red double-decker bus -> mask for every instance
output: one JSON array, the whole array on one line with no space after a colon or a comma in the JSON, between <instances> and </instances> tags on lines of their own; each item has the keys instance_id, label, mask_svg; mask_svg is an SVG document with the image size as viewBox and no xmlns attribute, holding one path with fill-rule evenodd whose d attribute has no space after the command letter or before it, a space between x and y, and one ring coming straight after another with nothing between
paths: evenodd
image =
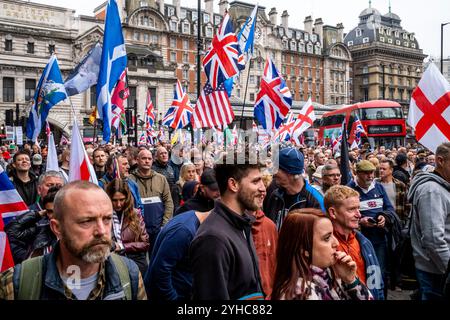
<instances>
[{"instance_id":1,"label":"red double-decker bus","mask_svg":"<svg viewBox=\"0 0 450 320\"><path fill-rule=\"evenodd\" d=\"M332 133L337 139L344 119L346 120L349 137L349 143L353 143L355 130L355 119L357 115L361 122L367 135L362 137L363 142L369 142L372 148L379 146L384 146L387 148L397 147L405 144L406 132L406 124L401 105L393 101L381 100L374 100L343 107L343 108L323 114L320 124L319 131L319 141L329 143L331 140Z\"/></svg>"}]
</instances>

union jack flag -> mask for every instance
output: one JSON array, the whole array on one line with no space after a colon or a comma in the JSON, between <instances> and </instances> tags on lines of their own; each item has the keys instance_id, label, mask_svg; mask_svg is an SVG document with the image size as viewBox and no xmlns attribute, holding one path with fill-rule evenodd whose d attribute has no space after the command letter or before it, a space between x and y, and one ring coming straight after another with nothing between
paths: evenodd
<instances>
[{"instance_id":1,"label":"union jack flag","mask_svg":"<svg viewBox=\"0 0 450 320\"><path fill-rule=\"evenodd\" d=\"M125 113L124 102L130 96L129 89L126 84L127 68L122 73L115 87L111 98L112 110L113 117L112 118L112 126L116 127L116 132L119 128L119 124L121 123L122 114L123 116Z\"/></svg>"},{"instance_id":2,"label":"union jack flag","mask_svg":"<svg viewBox=\"0 0 450 320\"><path fill-rule=\"evenodd\" d=\"M294 114L290 111L285 121L276 132L274 136L274 140L277 141L288 141L290 138L292 134L292 130L296 121L294 118Z\"/></svg>"},{"instance_id":3,"label":"union jack flag","mask_svg":"<svg viewBox=\"0 0 450 320\"><path fill-rule=\"evenodd\" d=\"M361 135L366 135L366 133L364 128L358 116L356 115L354 124L355 128L354 134L356 143L359 145L361 141Z\"/></svg>"},{"instance_id":4,"label":"union jack flag","mask_svg":"<svg viewBox=\"0 0 450 320\"><path fill-rule=\"evenodd\" d=\"M223 83L219 85L215 91L207 82L198 100L194 110L192 120L193 128L199 128L206 127L211 128L219 126L227 125L233 121L234 117L234 113Z\"/></svg>"},{"instance_id":5,"label":"union jack flag","mask_svg":"<svg viewBox=\"0 0 450 320\"><path fill-rule=\"evenodd\" d=\"M188 125L191 120L191 116L194 108L190 104L188 95L184 91L184 90L179 80L177 80L177 84L174 93L174 99L171 106L168 110L162 121L163 125L171 127L174 129L181 129Z\"/></svg>"},{"instance_id":6,"label":"union jack flag","mask_svg":"<svg viewBox=\"0 0 450 320\"><path fill-rule=\"evenodd\" d=\"M148 92L147 95L146 117L146 130L148 130L152 128L154 124L155 118L154 107L151 98L150 92Z\"/></svg>"},{"instance_id":7,"label":"union jack flag","mask_svg":"<svg viewBox=\"0 0 450 320\"><path fill-rule=\"evenodd\" d=\"M284 80L280 75L273 62L270 58L267 58L264 71L264 75L261 81L261 86L257 96L254 112L254 116L262 126L266 130L278 129L286 115L288 114L292 104L292 97L289 89Z\"/></svg>"},{"instance_id":8,"label":"union jack flag","mask_svg":"<svg viewBox=\"0 0 450 320\"><path fill-rule=\"evenodd\" d=\"M227 79L237 74L241 70L245 68L245 62L239 46L237 37L233 31L233 26L230 17L226 13L216 35L213 39L210 47L203 60L203 66L209 82L214 90Z\"/></svg>"}]
</instances>

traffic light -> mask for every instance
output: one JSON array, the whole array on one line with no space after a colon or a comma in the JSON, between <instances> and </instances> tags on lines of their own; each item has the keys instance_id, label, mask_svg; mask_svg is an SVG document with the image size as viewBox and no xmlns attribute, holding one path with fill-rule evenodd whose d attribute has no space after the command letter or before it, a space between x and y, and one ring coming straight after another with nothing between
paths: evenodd
<instances>
[{"instance_id":1,"label":"traffic light","mask_svg":"<svg viewBox=\"0 0 450 320\"><path fill-rule=\"evenodd\" d=\"M14 124L14 110L12 109L9 109L5 110L5 125L8 126L13 126Z\"/></svg>"}]
</instances>

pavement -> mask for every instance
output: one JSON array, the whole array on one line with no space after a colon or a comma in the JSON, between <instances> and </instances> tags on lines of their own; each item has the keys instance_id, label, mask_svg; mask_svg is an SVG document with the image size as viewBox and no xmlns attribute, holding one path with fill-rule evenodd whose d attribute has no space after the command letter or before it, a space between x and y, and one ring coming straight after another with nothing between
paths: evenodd
<instances>
[{"instance_id":1,"label":"pavement","mask_svg":"<svg viewBox=\"0 0 450 320\"><path fill-rule=\"evenodd\" d=\"M399 289L401 290L394 290L396 291L390 290L388 290L388 295L387 300L411 300L410 295L414 292L411 290L405 290Z\"/></svg>"}]
</instances>

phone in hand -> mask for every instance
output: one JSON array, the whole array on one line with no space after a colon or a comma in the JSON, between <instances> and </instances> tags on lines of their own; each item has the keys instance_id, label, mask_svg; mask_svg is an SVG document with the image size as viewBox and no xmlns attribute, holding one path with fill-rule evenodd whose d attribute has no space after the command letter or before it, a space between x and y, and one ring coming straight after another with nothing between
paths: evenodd
<instances>
[{"instance_id":1,"label":"phone in hand","mask_svg":"<svg viewBox=\"0 0 450 320\"><path fill-rule=\"evenodd\" d=\"M378 224L378 222L373 218L368 218L368 222L369 222L373 224Z\"/></svg>"}]
</instances>

